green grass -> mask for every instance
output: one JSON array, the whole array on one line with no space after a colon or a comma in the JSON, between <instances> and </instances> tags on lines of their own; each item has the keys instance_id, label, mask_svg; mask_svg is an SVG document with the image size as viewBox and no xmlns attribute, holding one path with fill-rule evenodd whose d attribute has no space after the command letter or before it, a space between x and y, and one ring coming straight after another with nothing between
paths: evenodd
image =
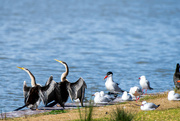
<instances>
[{"instance_id":1,"label":"green grass","mask_svg":"<svg viewBox=\"0 0 180 121\"><path fill-rule=\"evenodd\" d=\"M42 113L45 115L57 114L66 113L68 111L64 110L51 110L53 111Z\"/></svg>"},{"instance_id":2,"label":"green grass","mask_svg":"<svg viewBox=\"0 0 180 121\"><path fill-rule=\"evenodd\" d=\"M80 121L92 121L93 103L92 102L90 102L89 106L85 106L84 112L81 112L80 107L78 107L79 117L81 118L79 120L77 120L78 121L80 120ZM75 121L76 121L76 120Z\"/></svg>"},{"instance_id":3,"label":"green grass","mask_svg":"<svg viewBox=\"0 0 180 121\"><path fill-rule=\"evenodd\" d=\"M95 119L91 119L91 121L109 121L111 119L107 118L99 118ZM72 121L86 121L84 119L82 120L79 119L75 120Z\"/></svg>"},{"instance_id":4,"label":"green grass","mask_svg":"<svg viewBox=\"0 0 180 121\"><path fill-rule=\"evenodd\" d=\"M180 121L180 108L171 109L163 110L144 111L140 111L140 112L136 114L131 114L133 113L126 112L121 108L116 108L112 113L111 117L110 119L106 118L93 119L92 121L110 121L108 120L115 121L133 121L131 120L136 121L156 121L154 120L159 121Z\"/></svg>"},{"instance_id":5,"label":"green grass","mask_svg":"<svg viewBox=\"0 0 180 121\"><path fill-rule=\"evenodd\" d=\"M126 112L123 108L117 107L116 108L112 113L111 117L111 121L131 121L135 115L136 114L129 113L131 112Z\"/></svg>"},{"instance_id":6,"label":"green grass","mask_svg":"<svg viewBox=\"0 0 180 121\"><path fill-rule=\"evenodd\" d=\"M174 109L161 110L147 111L142 111L137 114L134 118L133 120L137 121L141 120L146 121L155 121L153 120L160 121L171 121L169 120L174 121L180 121L180 108L178 108Z\"/></svg>"},{"instance_id":7,"label":"green grass","mask_svg":"<svg viewBox=\"0 0 180 121\"><path fill-rule=\"evenodd\" d=\"M92 119L93 106L89 105L91 106L85 106L85 110L82 114L80 108L78 108L80 119L82 121L91 121ZM83 116L83 114L84 114L84 115Z\"/></svg>"},{"instance_id":8,"label":"green grass","mask_svg":"<svg viewBox=\"0 0 180 121\"><path fill-rule=\"evenodd\" d=\"M147 100L152 99L160 98L167 97L167 93L163 93L163 94L149 95L147 95L139 99L139 101Z\"/></svg>"},{"instance_id":9,"label":"green grass","mask_svg":"<svg viewBox=\"0 0 180 121\"><path fill-rule=\"evenodd\" d=\"M114 104L114 105L127 104L131 101L127 101L125 102L121 102ZM110 104L109 106L111 106ZM107 106L108 106L108 105L107 104Z\"/></svg>"}]
</instances>

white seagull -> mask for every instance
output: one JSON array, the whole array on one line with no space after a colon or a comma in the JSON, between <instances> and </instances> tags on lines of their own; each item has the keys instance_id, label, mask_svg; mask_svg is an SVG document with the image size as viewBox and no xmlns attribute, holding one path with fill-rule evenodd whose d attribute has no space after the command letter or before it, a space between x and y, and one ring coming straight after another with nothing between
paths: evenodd
<instances>
[{"instance_id":1,"label":"white seagull","mask_svg":"<svg viewBox=\"0 0 180 121\"><path fill-rule=\"evenodd\" d=\"M148 103L145 101L143 101L141 107L140 106L141 110L147 110L145 111L149 110L153 110L157 109L160 105L161 104L157 105L153 104L155 103Z\"/></svg>"},{"instance_id":2,"label":"white seagull","mask_svg":"<svg viewBox=\"0 0 180 121\"><path fill-rule=\"evenodd\" d=\"M150 83L146 78L144 75L140 77L139 76L140 81L140 85L142 88L142 92L144 88L145 90L146 88L146 92L145 95L147 93L147 89L153 90L154 89L150 87Z\"/></svg>"},{"instance_id":3,"label":"white seagull","mask_svg":"<svg viewBox=\"0 0 180 121\"><path fill-rule=\"evenodd\" d=\"M174 92L176 91L173 90L169 92L168 95L168 100L172 101L171 100L179 101L180 99L180 94Z\"/></svg>"},{"instance_id":4,"label":"white seagull","mask_svg":"<svg viewBox=\"0 0 180 121\"><path fill-rule=\"evenodd\" d=\"M107 79L105 83L105 85L107 89L110 93L117 93L115 94L123 92L119 86L118 85L120 84L115 83L113 80L113 73L112 72L108 72L104 78L104 79L108 78Z\"/></svg>"},{"instance_id":5,"label":"white seagull","mask_svg":"<svg viewBox=\"0 0 180 121\"><path fill-rule=\"evenodd\" d=\"M138 99L139 101L140 95L144 94L143 93L141 89L142 88L140 88L136 86L132 87L131 87L129 92L133 97L134 95L136 99L136 103ZM138 98L136 97L139 96Z\"/></svg>"},{"instance_id":6,"label":"white seagull","mask_svg":"<svg viewBox=\"0 0 180 121\"><path fill-rule=\"evenodd\" d=\"M104 93L104 91L100 91L100 93L101 97L105 97L111 100L113 100L117 97L113 97Z\"/></svg>"},{"instance_id":7,"label":"white seagull","mask_svg":"<svg viewBox=\"0 0 180 121\"><path fill-rule=\"evenodd\" d=\"M91 96L95 96L94 99L94 103L104 103L102 104L106 103L105 104L111 101L112 100L108 98L101 95L100 92L97 92Z\"/></svg>"},{"instance_id":8,"label":"white seagull","mask_svg":"<svg viewBox=\"0 0 180 121\"><path fill-rule=\"evenodd\" d=\"M132 100L132 96L125 91L124 91L122 96L122 100L127 101L131 101Z\"/></svg>"}]
</instances>

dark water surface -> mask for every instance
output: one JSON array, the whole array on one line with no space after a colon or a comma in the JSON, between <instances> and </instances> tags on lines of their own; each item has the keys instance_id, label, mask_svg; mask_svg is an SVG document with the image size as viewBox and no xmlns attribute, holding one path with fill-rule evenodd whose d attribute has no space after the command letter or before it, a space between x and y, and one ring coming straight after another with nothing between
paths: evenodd
<instances>
[{"instance_id":1,"label":"dark water surface","mask_svg":"<svg viewBox=\"0 0 180 121\"><path fill-rule=\"evenodd\" d=\"M65 0L10 0L1 0L0 3L0 102L0 110L7 112L12 110L20 106L24 105L23 90L23 80L30 86L30 79L27 73L15 66L25 67L29 69L35 76L38 84L44 85L51 74L56 82L60 81L60 77L65 67L53 59L63 60L69 65L70 69L68 80L72 82L76 81L79 77L83 77L87 84L88 88L85 95L88 97L94 92L103 90L107 92L105 87L103 78L108 71L114 72L114 81L120 83L120 87L125 90L129 90L131 86L139 85L138 79L141 75L145 75L154 89L153 91L148 91L149 93L166 91L172 89L174 85L172 80L176 65L180 60L179 52L180 42L180 1L176 0L109 0Z\"/></svg>"}]
</instances>

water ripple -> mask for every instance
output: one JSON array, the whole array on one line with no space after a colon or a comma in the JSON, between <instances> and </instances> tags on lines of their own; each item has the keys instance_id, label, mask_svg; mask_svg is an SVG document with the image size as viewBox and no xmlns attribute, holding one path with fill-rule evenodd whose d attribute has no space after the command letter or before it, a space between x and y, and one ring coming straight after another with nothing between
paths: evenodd
<instances>
[{"instance_id":1,"label":"water ripple","mask_svg":"<svg viewBox=\"0 0 180 121\"><path fill-rule=\"evenodd\" d=\"M131 86L139 86L139 82L138 77L145 74L154 90L149 92L160 92L172 89L174 85L172 79L176 64L180 59L179 55L180 23L179 1L165 0L161 0L157 1L153 0L135 1L118 1L114 0L96 1L96 5L93 1L53 1L31 1L27 0L14 2L6 0L0 4L0 65L1 65L0 72L0 101L1 99L0 109L6 112L16 108L24 104L23 92L22 89L24 79L30 86L30 79L27 73L17 68L16 66L25 67L29 69L35 76L39 84L44 85L51 74L55 81L59 82L61 75L66 69L60 64L53 60L58 59L67 62L70 68L70 72L67 78L71 82L77 81L79 77L83 77L87 84L88 88L85 96L90 98L94 92L102 90L106 92L104 77L108 71L114 72L114 81L120 83L120 87L128 92Z\"/></svg>"}]
</instances>

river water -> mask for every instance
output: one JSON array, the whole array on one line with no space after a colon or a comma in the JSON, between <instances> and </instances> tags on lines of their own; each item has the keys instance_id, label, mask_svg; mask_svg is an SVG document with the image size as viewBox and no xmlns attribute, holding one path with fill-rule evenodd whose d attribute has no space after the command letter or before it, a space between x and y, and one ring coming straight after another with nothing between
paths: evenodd
<instances>
[{"instance_id":1,"label":"river water","mask_svg":"<svg viewBox=\"0 0 180 121\"><path fill-rule=\"evenodd\" d=\"M180 1L175 0L107 0L39 0L1 0L0 3L0 102L0 110L7 112L11 111L20 106L24 105L23 88L23 81L26 81L28 86L30 86L30 79L27 73L15 66L26 67L35 75L37 83L44 85L51 74L56 82L60 81L60 76L65 69L64 66L54 60L55 59L65 61L69 65L70 71L67 79L71 82L76 81L79 77L83 77L87 84L88 88L85 95L89 99L94 92L102 90L106 92L104 77L108 71L113 71L114 81L120 83L120 87L124 90L129 91L130 87L135 86L139 86L139 78L142 74L146 76L154 90L147 92L150 93L161 92L173 89L173 75L176 65L180 60L179 50L180 46Z\"/></svg>"}]
</instances>

